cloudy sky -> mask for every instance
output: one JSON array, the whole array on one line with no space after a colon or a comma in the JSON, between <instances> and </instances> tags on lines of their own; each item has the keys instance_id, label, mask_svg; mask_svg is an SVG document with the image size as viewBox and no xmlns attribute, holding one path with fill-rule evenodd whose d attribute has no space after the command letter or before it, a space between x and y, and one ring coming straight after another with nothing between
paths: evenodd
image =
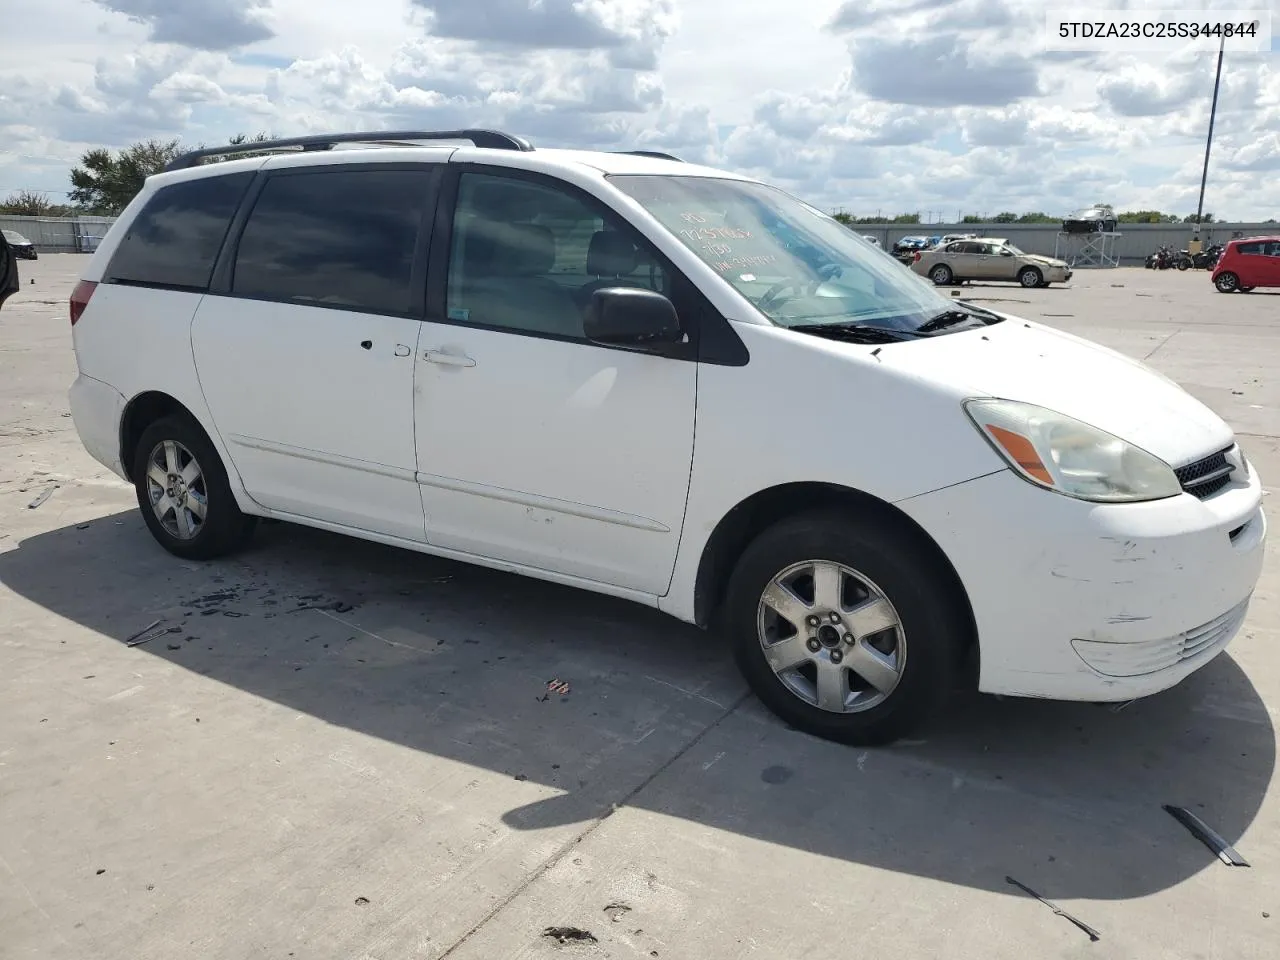
<instances>
[{"instance_id":1,"label":"cloudy sky","mask_svg":"<svg viewBox=\"0 0 1280 960\"><path fill-rule=\"evenodd\" d=\"M85 149L159 137L216 143L237 132L290 135L346 129L490 126L522 134L545 146L660 149L775 181L818 205L866 214L919 211L927 218L1004 210L1060 212L1095 201L1185 213L1195 209L1213 79L1213 54L1067 54L1048 52L1042 0L431 0L0 0L0 197L23 187L64 199L68 169ZM1227 54L1206 209L1236 219L1280 218L1280 44L1270 54ZM1172 0L1162 6L1279 9L1275 0ZM1142 0L1091 0L1088 8L1151 7Z\"/></svg>"}]
</instances>

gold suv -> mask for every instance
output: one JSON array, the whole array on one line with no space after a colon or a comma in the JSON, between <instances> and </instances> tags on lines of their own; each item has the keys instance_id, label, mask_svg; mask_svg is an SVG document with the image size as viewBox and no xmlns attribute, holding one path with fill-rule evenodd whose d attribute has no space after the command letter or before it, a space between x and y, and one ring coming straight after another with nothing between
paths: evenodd
<instances>
[{"instance_id":1,"label":"gold suv","mask_svg":"<svg viewBox=\"0 0 1280 960\"><path fill-rule=\"evenodd\" d=\"M1046 287L1051 283L1069 280L1073 272L1065 261L1025 253L1002 238L978 238L953 241L928 250L917 252L911 270L931 279L938 286L969 280L1018 282L1025 287Z\"/></svg>"}]
</instances>

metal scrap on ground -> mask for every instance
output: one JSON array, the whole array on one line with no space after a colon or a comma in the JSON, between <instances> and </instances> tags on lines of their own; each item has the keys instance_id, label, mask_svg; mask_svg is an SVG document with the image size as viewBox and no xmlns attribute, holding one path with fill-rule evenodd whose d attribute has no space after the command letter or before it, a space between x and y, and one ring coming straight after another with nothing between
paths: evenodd
<instances>
[{"instance_id":1,"label":"metal scrap on ground","mask_svg":"<svg viewBox=\"0 0 1280 960\"><path fill-rule=\"evenodd\" d=\"M1251 865L1223 838L1193 813L1185 808L1166 804L1162 808L1185 826L1188 830L1228 866L1250 867Z\"/></svg>"},{"instance_id":2,"label":"metal scrap on ground","mask_svg":"<svg viewBox=\"0 0 1280 960\"><path fill-rule=\"evenodd\" d=\"M1010 876L1006 876L1006 881L1010 884L1015 886L1047 906L1057 915L1067 920L1087 934L1092 942L1100 941L1100 934L1087 924L1063 910L1054 903L1045 898L1030 888Z\"/></svg>"}]
</instances>

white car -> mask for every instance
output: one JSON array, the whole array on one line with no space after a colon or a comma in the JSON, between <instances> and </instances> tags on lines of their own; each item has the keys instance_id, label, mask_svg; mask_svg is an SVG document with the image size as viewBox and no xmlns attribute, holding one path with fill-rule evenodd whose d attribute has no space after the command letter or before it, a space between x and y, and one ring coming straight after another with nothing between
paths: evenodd
<instances>
[{"instance_id":1,"label":"white car","mask_svg":"<svg viewBox=\"0 0 1280 960\"><path fill-rule=\"evenodd\" d=\"M627 598L726 634L754 692L793 726L848 743L881 743L903 735L943 702L965 657L977 653L983 692L1117 702L1167 689L1220 654L1240 627L1263 563L1265 528L1259 481L1222 419L1163 376L1120 354L1042 325L949 300L825 214L768 184L657 156L542 150L502 133L464 132L342 135L249 146L270 154L202 166L194 153L148 181L90 260L70 302L78 374L69 399L86 450L136 487L142 514L159 544L184 559L216 558L244 544L258 517L277 518Z\"/></svg>"}]
</instances>

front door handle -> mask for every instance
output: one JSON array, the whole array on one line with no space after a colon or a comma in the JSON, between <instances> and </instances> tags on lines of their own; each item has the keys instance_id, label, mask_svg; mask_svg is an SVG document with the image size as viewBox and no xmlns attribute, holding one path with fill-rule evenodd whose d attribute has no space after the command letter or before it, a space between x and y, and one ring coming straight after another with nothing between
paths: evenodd
<instances>
[{"instance_id":1,"label":"front door handle","mask_svg":"<svg viewBox=\"0 0 1280 960\"><path fill-rule=\"evenodd\" d=\"M429 362L443 365L465 367L472 367L476 366L476 361L468 356L448 353L436 350L429 350L424 353L424 359Z\"/></svg>"}]
</instances>

